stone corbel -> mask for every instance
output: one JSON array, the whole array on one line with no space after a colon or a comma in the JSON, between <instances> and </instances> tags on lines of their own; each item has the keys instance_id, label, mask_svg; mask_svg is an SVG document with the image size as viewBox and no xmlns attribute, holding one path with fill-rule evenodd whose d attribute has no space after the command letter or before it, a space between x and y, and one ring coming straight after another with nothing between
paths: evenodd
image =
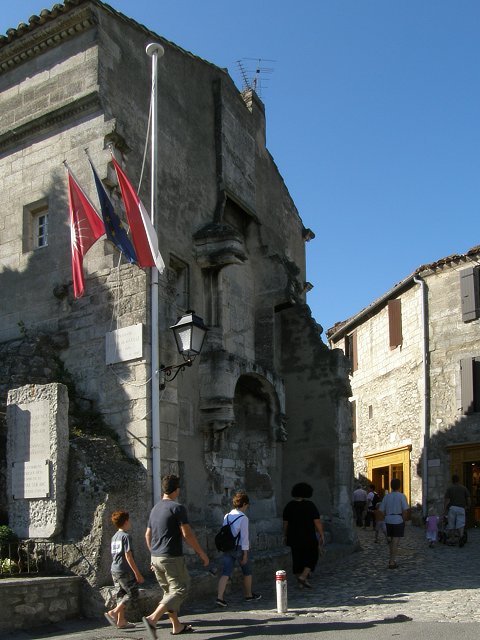
<instances>
[{"instance_id":1,"label":"stone corbel","mask_svg":"<svg viewBox=\"0 0 480 640\"><path fill-rule=\"evenodd\" d=\"M227 223L221 222L213 222L205 226L194 234L194 241L196 252L196 258L198 263L201 268L220 268L227 265L234 264L243 264L247 259L246 251L243 238L239 232Z\"/></svg>"}]
</instances>

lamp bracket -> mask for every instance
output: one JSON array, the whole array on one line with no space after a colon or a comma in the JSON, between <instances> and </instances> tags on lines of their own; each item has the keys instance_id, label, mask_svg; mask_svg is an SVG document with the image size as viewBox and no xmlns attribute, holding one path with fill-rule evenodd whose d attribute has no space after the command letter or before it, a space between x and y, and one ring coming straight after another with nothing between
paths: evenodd
<instances>
[{"instance_id":1,"label":"lamp bracket","mask_svg":"<svg viewBox=\"0 0 480 640\"><path fill-rule=\"evenodd\" d=\"M160 389L162 390L166 387L166 382L170 382L174 380L180 372L185 370L186 367L191 367L193 363L193 358L187 358L184 362L177 365L160 365L159 373L163 374L160 378Z\"/></svg>"}]
</instances>

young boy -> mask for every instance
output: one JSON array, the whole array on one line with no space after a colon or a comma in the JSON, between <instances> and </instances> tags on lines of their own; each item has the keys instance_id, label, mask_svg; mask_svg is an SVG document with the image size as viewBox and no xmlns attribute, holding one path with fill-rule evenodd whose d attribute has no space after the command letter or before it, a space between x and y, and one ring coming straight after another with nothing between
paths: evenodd
<instances>
[{"instance_id":1,"label":"young boy","mask_svg":"<svg viewBox=\"0 0 480 640\"><path fill-rule=\"evenodd\" d=\"M128 622L125 616L126 603L135 603L138 598L138 584L144 583L144 579L137 567L134 559L131 538L128 532L131 525L128 511L114 511L110 519L117 529L111 540L111 549L112 559L111 572L114 584L117 590L116 596L117 606L104 614L110 625L119 629L135 629L135 624Z\"/></svg>"}]
</instances>

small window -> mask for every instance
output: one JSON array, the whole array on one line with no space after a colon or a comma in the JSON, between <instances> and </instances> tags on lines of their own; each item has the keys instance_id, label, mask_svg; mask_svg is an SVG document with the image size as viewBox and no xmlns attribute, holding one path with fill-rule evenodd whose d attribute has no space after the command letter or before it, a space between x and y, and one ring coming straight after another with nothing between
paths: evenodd
<instances>
[{"instance_id":1,"label":"small window","mask_svg":"<svg viewBox=\"0 0 480 640\"><path fill-rule=\"evenodd\" d=\"M175 294L176 304L178 308L185 311L185 310L189 309L189 269L187 264L174 256L171 256L170 261L170 267L175 273Z\"/></svg>"},{"instance_id":2,"label":"small window","mask_svg":"<svg viewBox=\"0 0 480 640\"><path fill-rule=\"evenodd\" d=\"M43 200L31 204L24 207L23 218L23 253L34 251L48 246L48 241L49 213L47 201Z\"/></svg>"},{"instance_id":3,"label":"small window","mask_svg":"<svg viewBox=\"0 0 480 640\"><path fill-rule=\"evenodd\" d=\"M33 227L33 245L35 249L41 248L47 246L48 242L48 213L44 211L34 216Z\"/></svg>"},{"instance_id":4,"label":"small window","mask_svg":"<svg viewBox=\"0 0 480 640\"><path fill-rule=\"evenodd\" d=\"M461 394L461 412L466 415L480 412L480 357L461 359L460 366Z\"/></svg>"},{"instance_id":5,"label":"small window","mask_svg":"<svg viewBox=\"0 0 480 640\"><path fill-rule=\"evenodd\" d=\"M369 405L368 410L368 415L369 419L372 419L373 417L373 406L371 405Z\"/></svg>"},{"instance_id":6,"label":"small window","mask_svg":"<svg viewBox=\"0 0 480 640\"><path fill-rule=\"evenodd\" d=\"M462 321L467 322L477 319L480 315L480 285L479 287L480 270L480 266L476 266L463 269L460 273L461 306L462 314Z\"/></svg>"},{"instance_id":7,"label":"small window","mask_svg":"<svg viewBox=\"0 0 480 640\"><path fill-rule=\"evenodd\" d=\"M355 331L351 334L345 336L345 356L351 360L352 373L358 369L358 362L357 339L357 332Z\"/></svg>"},{"instance_id":8,"label":"small window","mask_svg":"<svg viewBox=\"0 0 480 640\"><path fill-rule=\"evenodd\" d=\"M393 349L402 345L402 326L401 303L400 299L388 300L389 335L389 340L390 348Z\"/></svg>"}]
</instances>

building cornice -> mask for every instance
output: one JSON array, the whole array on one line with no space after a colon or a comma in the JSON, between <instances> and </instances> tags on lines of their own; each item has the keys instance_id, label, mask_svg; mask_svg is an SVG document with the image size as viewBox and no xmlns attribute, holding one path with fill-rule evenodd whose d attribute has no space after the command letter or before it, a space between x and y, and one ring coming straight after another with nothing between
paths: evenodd
<instances>
[{"instance_id":1,"label":"building cornice","mask_svg":"<svg viewBox=\"0 0 480 640\"><path fill-rule=\"evenodd\" d=\"M59 6L64 11L57 10L55 15L45 10L41 12L40 16L31 16L30 25L34 24L36 28L32 29L29 25L21 24L15 29L9 29L6 36L0 36L0 74L7 72L42 53L49 49L62 45L68 40L94 27L96 23L96 17L89 6L82 7L73 13L66 7Z\"/></svg>"},{"instance_id":2,"label":"building cornice","mask_svg":"<svg viewBox=\"0 0 480 640\"><path fill-rule=\"evenodd\" d=\"M9 148L38 133L43 132L50 127L56 126L60 123L71 120L81 114L83 115L101 110L101 101L98 91L93 91L71 102L69 102L49 112L42 115L0 135L0 152L4 152Z\"/></svg>"}]
</instances>

